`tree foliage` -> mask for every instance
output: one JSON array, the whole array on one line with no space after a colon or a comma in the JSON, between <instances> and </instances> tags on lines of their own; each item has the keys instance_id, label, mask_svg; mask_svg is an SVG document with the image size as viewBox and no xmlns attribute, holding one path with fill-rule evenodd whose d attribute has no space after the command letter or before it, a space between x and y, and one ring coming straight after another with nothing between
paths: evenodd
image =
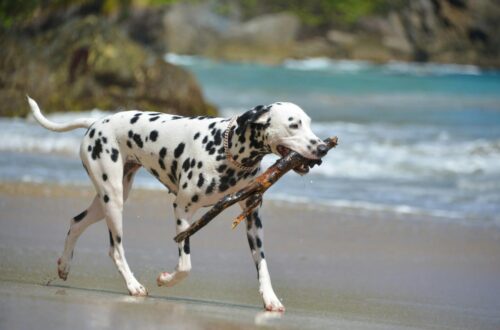
<instances>
[{"instance_id":1,"label":"tree foliage","mask_svg":"<svg viewBox=\"0 0 500 330\"><path fill-rule=\"evenodd\" d=\"M243 17L247 19L261 14L283 11L288 11L297 15L307 27L319 28L332 25L349 25L356 22L360 17L381 12L404 5L406 0L284 0L218 0L211 2L224 13L224 8L238 6ZM104 14L108 14L134 6L150 6L167 5L178 2L204 3L200 0L21 0L0 0L0 26L8 27L16 23L28 20L41 12L48 12L61 9L75 5L92 5Z\"/></svg>"}]
</instances>

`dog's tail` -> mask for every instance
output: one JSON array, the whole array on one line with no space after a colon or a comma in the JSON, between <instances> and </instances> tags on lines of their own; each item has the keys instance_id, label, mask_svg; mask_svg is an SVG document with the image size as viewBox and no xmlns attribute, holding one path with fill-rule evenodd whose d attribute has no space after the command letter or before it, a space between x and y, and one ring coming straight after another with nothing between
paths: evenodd
<instances>
[{"instance_id":1,"label":"dog's tail","mask_svg":"<svg viewBox=\"0 0 500 330\"><path fill-rule=\"evenodd\" d=\"M47 129L57 132L63 132L73 130L79 128L89 128L95 121L95 119L87 118L83 118L77 119L71 122L65 123L56 123L51 121L44 117L38 105L34 100L27 96L28 101L32 112L34 117L40 125Z\"/></svg>"}]
</instances>

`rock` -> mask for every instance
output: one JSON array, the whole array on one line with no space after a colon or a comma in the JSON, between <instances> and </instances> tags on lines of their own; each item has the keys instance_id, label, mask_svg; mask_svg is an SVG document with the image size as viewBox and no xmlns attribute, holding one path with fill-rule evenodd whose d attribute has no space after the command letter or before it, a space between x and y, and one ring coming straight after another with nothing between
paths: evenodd
<instances>
[{"instance_id":1,"label":"rock","mask_svg":"<svg viewBox=\"0 0 500 330\"><path fill-rule=\"evenodd\" d=\"M259 16L240 25L233 26L225 35L225 38L230 40L232 39L241 42L250 43L256 46L270 47L285 46L294 42L297 38L300 27L300 21L295 15L284 12L285 13L269 14Z\"/></svg>"},{"instance_id":2,"label":"rock","mask_svg":"<svg viewBox=\"0 0 500 330\"><path fill-rule=\"evenodd\" d=\"M207 48L211 48L229 28L234 23L229 19L216 14L212 11L209 4L199 4L177 3L163 16L163 25L165 33L163 41L169 52L188 54L199 54L204 53Z\"/></svg>"},{"instance_id":3,"label":"rock","mask_svg":"<svg viewBox=\"0 0 500 330\"><path fill-rule=\"evenodd\" d=\"M356 37L353 34L336 30L331 30L327 32L326 36L329 41L335 44L348 47L354 44L356 40L355 41Z\"/></svg>"},{"instance_id":4,"label":"rock","mask_svg":"<svg viewBox=\"0 0 500 330\"><path fill-rule=\"evenodd\" d=\"M214 114L216 110L204 101L201 91L193 76L183 69L165 62L133 41L116 26L97 16L87 16L83 18L74 19L57 28L34 36L10 33L2 36L3 51L0 56L0 115L25 115L28 109L25 100L25 94L29 94L38 100L46 111L84 110L98 108L111 110L119 108L131 108L191 115Z\"/></svg>"},{"instance_id":5,"label":"rock","mask_svg":"<svg viewBox=\"0 0 500 330\"><path fill-rule=\"evenodd\" d=\"M388 16L388 28L383 35L382 40L382 44L386 47L390 49L408 56L413 52L413 47L409 41L407 37L405 29L399 16L396 13L392 12Z\"/></svg>"},{"instance_id":6,"label":"rock","mask_svg":"<svg viewBox=\"0 0 500 330\"><path fill-rule=\"evenodd\" d=\"M221 34L220 39L215 42L203 52L203 55L224 60L249 62L248 61L270 64L278 64L293 54L295 49L297 36L300 29L300 24L298 18L293 15L286 13L263 15L255 18L242 24L234 24L227 30Z\"/></svg>"},{"instance_id":7,"label":"rock","mask_svg":"<svg viewBox=\"0 0 500 330\"><path fill-rule=\"evenodd\" d=\"M127 20L125 20L124 25L125 30L132 39L142 45L151 49L157 53L162 54L167 51L166 45L163 40L165 33L163 19L166 11L166 7L157 7L153 8L145 7L141 7L137 8L132 8L129 16Z\"/></svg>"},{"instance_id":8,"label":"rock","mask_svg":"<svg viewBox=\"0 0 500 330\"><path fill-rule=\"evenodd\" d=\"M346 58L348 55L348 50L344 47L337 47L328 42L325 38L316 37L318 38L312 38L302 41L296 43L291 57L296 58L328 57L339 58Z\"/></svg>"}]
</instances>

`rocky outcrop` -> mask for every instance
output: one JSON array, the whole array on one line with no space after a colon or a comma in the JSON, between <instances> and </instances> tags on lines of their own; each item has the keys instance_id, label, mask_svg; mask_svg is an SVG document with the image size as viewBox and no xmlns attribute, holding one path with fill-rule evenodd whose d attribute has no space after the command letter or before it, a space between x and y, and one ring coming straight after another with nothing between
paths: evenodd
<instances>
[{"instance_id":1,"label":"rocky outcrop","mask_svg":"<svg viewBox=\"0 0 500 330\"><path fill-rule=\"evenodd\" d=\"M473 64L488 67L500 67L500 18L500 2L491 0L411 0L396 9L375 15L362 17L350 26L331 24L329 28L306 33L306 29L295 15L289 12L281 12L257 16L244 21L240 19L241 15L220 15L213 6L213 2L203 3L179 3L164 9L162 24L156 25L157 33L160 29L162 37L153 43L164 51L186 54L198 54L219 59L243 61L256 61L274 64L282 62L285 58L301 58L315 56L326 56L336 58L345 58L386 62L392 60Z\"/></svg>"},{"instance_id":2,"label":"rocky outcrop","mask_svg":"<svg viewBox=\"0 0 500 330\"><path fill-rule=\"evenodd\" d=\"M215 114L216 110L205 101L198 85L193 76L185 70L165 62L160 57L145 49L131 39L118 27L102 17L90 15L82 18L72 19L55 28L34 34L10 32L0 36L2 48L0 55L0 116L25 115L28 110L25 99L26 93L38 100L46 111L86 110L95 108L108 109L128 108L175 113L189 115Z\"/></svg>"},{"instance_id":3,"label":"rocky outcrop","mask_svg":"<svg viewBox=\"0 0 500 330\"><path fill-rule=\"evenodd\" d=\"M300 23L297 17L289 13L278 13L259 16L241 23L237 18L216 14L210 4L200 4L178 3L165 12L163 19L163 37L161 41L164 49L170 52L185 54L197 54L220 59L242 61L254 61L276 63L288 57L293 50L300 30Z\"/></svg>"}]
</instances>

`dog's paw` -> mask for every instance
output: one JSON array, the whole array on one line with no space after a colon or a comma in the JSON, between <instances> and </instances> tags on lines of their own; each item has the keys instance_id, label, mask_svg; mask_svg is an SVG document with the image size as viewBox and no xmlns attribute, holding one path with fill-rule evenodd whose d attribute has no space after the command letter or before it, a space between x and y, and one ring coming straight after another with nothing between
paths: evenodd
<instances>
[{"instance_id":1,"label":"dog's paw","mask_svg":"<svg viewBox=\"0 0 500 330\"><path fill-rule=\"evenodd\" d=\"M169 273L167 272L161 272L157 278L157 280L156 281L158 286L160 287L167 284L167 283L171 281L172 277L173 276Z\"/></svg>"},{"instance_id":2,"label":"dog's paw","mask_svg":"<svg viewBox=\"0 0 500 330\"><path fill-rule=\"evenodd\" d=\"M146 288L138 282L134 282L136 283L128 283L127 286L129 293L132 296L137 296L139 297L148 295L148 292Z\"/></svg>"},{"instance_id":3,"label":"dog's paw","mask_svg":"<svg viewBox=\"0 0 500 330\"><path fill-rule=\"evenodd\" d=\"M285 312L285 308L273 291L265 290L261 292L263 299L264 303L264 307L266 311L279 312Z\"/></svg>"},{"instance_id":4,"label":"dog's paw","mask_svg":"<svg viewBox=\"0 0 500 330\"><path fill-rule=\"evenodd\" d=\"M65 263L62 258L60 258L57 260L58 270L58 274L59 278L65 281L67 280L67 278L69 271L69 265L66 261Z\"/></svg>"},{"instance_id":5,"label":"dog's paw","mask_svg":"<svg viewBox=\"0 0 500 330\"><path fill-rule=\"evenodd\" d=\"M175 272L171 274L167 272L161 272L157 278L157 285L160 286L164 286L171 287L175 285L182 280L187 277L189 273L184 271L175 271Z\"/></svg>"}]
</instances>

